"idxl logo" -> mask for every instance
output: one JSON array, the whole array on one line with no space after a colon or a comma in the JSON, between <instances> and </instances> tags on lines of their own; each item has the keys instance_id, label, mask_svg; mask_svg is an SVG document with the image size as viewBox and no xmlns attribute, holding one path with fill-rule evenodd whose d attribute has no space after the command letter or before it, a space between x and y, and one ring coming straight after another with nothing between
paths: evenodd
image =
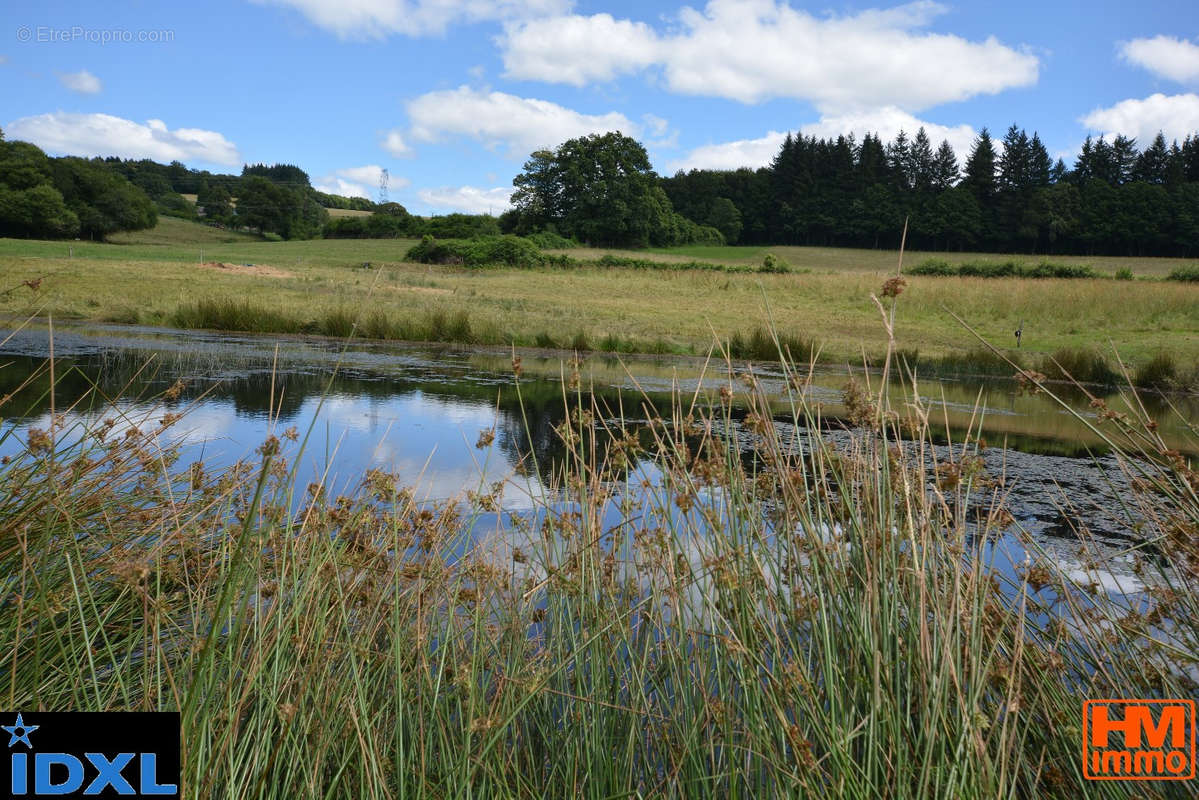
<instances>
[{"instance_id":1,"label":"idxl logo","mask_svg":"<svg viewBox=\"0 0 1199 800\"><path fill-rule=\"evenodd\" d=\"M178 713L134 712L90 712L68 713L30 712L26 713L0 713L0 742L7 738L7 752L0 761L0 797L178 797L180 725Z\"/></svg>"}]
</instances>

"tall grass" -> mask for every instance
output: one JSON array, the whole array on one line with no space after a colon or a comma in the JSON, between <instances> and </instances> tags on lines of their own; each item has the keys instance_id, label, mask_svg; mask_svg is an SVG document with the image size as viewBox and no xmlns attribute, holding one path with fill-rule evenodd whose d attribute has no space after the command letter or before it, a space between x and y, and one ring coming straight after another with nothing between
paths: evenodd
<instances>
[{"instance_id":1,"label":"tall grass","mask_svg":"<svg viewBox=\"0 0 1199 800\"><path fill-rule=\"evenodd\" d=\"M223 472L181 462L166 442L177 417L157 409L143 419L28 432L20 453L0 468L1 702L7 709L180 709L183 713L184 789L190 797L695 797L1125 797L1134 787L1114 782L1083 784L1079 758L1082 697L1194 697L1199 656L1199 475L1158 438L1151 421L1110 413L1101 417L1139 489L1124 501L1136 507L1144 548L1138 571L1150 590L1136 603L1094 588L1095 567L1069 572L1042 553L1011 574L984 544L1012 526L998 476L983 470L973 433L946 454L932 447L925 422L932 412L915 393L901 411L877 404L872 386L846 387L857 427L848 438L825 438L801 391L806 375L787 358L791 422L807 426L815 438L800 448L772 422L770 402L753 375L726 367L728 386L704 403L680 395L671 413L637 429L618 410L593 407L579 389L563 398L571 413L557 430L570 455L560 464L522 466L557 478L497 535L488 537L503 489L530 489L520 475L443 504L421 504L389 474L371 470L347 496L322 483L297 486L292 465L302 456L302 431L274 431L251 458ZM987 514L966 519L971 495L987 497ZM738 392L750 410L742 420L732 412Z\"/></svg>"}]
</instances>

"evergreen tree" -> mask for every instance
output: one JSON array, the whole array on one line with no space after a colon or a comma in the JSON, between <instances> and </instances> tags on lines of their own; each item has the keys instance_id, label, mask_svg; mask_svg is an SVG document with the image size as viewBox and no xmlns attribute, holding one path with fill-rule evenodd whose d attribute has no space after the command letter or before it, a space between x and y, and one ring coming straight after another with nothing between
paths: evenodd
<instances>
[{"instance_id":1,"label":"evergreen tree","mask_svg":"<svg viewBox=\"0 0 1199 800\"><path fill-rule=\"evenodd\" d=\"M1138 154L1135 138L1130 138L1119 134L1112 143L1112 154L1113 184L1119 186L1129 182L1132 178L1138 158Z\"/></svg>"},{"instance_id":2,"label":"evergreen tree","mask_svg":"<svg viewBox=\"0 0 1199 800\"><path fill-rule=\"evenodd\" d=\"M908 169L911 185L917 192L922 193L928 192L933 188L934 180L934 155L930 141L923 126L918 131L911 143L908 154Z\"/></svg>"},{"instance_id":3,"label":"evergreen tree","mask_svg":"<svg viewBox=\"0 0 1199 800\"><path fill-rule=\"evenodd\" d=\"M942 192L956 185L960 177L960 173L956 155L948 140L943 140L938 149L933 159L932 172L932 186L935 191Z\"/></svg>"},{"instance_id":4,"label":"evergreen tree","mask_svg":"<svg viewBox=\"0 0 1199 800\"><path fill-rule=\"evenodd\" d=\"M984 205L992 200L996 191L996 154L994 144L985 126L976 139L971 153L966 163L963 185L969 188L979 202Z\"/></svg>"},{"instance_id":5,"label":"evergreen tree","mask_svg":"<svg viewBox=\"0 0 1199 800\"><path fill-rule=\"evenodd\" d=\"M1029 174L1029 180L1032 187L1041 188L1050 185L1053 181L1052 175L1053 169L1051 160L1047 150L1035 131L1029 145L1029 159L1030 163Z\"/></svg>"},{"instance_id":6,"label":"evergreen tree","mask_svg":"<svg viewBox=\"0 0 1199 800\"><path fill-rule=\"evenodd\" d=\"M984 127L976 139L971 153L967 161L962 185L972 192L980 211L979 241L990 241L996 239L996 208L997 192L996 169L996 151L988 130Z\"/></svg>"},{"instance_id":7,"label":"evergreen tree","mask_svg":"<svg viewBox=\"0 0 1199 800\"><path fill-rule=\"evenodd\" d=\"M1190 134L1185 139L1181 149L1181 160L1185 181L1194 183L1199 181L1199 134Z\"/></svg>"},{"instance_id":8,"label":"evergreen tree","mask_svg":"<svg viewBox=\"0 0 1199 800\"><path fill-rule=\"evenodd\" d=\"M1069 173L1063 160L1060 157L1051 168L1049 178L1051 184L1057 184L1066 181L1069 177Z\"/></svg>"},{"instance_id":9,"label":"evergreen tree","mask_svg":"<svg viewBox=\"0 0 1199 800\"><path fill-rule=\"evenodd\" d=\"M913 186L913 179L908 138L906 132L901 129L894 140L886 146L886 157L888 168L894 182L894 186L902 191L910 190Z\"/></svg>"}]
</instances>

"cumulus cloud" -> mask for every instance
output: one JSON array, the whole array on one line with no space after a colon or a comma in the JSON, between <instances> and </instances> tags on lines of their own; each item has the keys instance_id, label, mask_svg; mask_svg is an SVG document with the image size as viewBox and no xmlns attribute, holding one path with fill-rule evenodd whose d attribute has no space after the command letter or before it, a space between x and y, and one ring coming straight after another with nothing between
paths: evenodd
<instances>
[{"instance_id":1,"label":"cumulus cloud","mask_svg":"<svg viewBox=\"0 0 1199 800\"><path fill-rule=\"evenodd\" d=\"M61 84L71 91L83 94L92 94L99 93L102 88L101 80L86 70L80 70L79 72L67 73L59 73L58 77Z\"/></svg>"},{"instance_id":2,"label":"cumulus cloud","mask_svg":"<svg viewBox=\"0 0 1199 800\"><path fill-rule=\"evenodd\" d=\"M1161 77L1178 82L1192 82L1199 81L1199 44L1187 40L1161 35L1150 38L1140 38L1121 43L1120 48L1121 56L1129 63L1143 68Z\"/></svg>"},{"instance_id":3,"label":"cumulus cloud","mask_svg":"<svg viewBox=\"0 0 1199 800\"><path fill-rule=\"evenodd\" d=\"M817 122L801 126L801 132L820 138L832 138L853 133L860 142L867 132L879 135L884 142L890 142L902 129L911 138L922 126L935 149L943 139L949 141L961 162L970 154L977 133L970 125L946 126L924 121L894 106L888 106L870 111L824 117Z\"/></svg>"},{"instance_id":4,"label":"cumulus cloud","mask_svg":"<svg viewBox=\"0 0 1199 800\"><path fill-rule=\"evenodd\" d=\"M317 179L314 185L318 191L349 197L358 197L371 198L378 188L383 170L380 165L363 165L365 166L343 168ZM406 178L389 176L389 188L402 188L410 184Z\"/></svg>"},{"instance_id":5,"label":"cumulus cloud","mask_svg":"<svg viewBox=\"0 0 1199 800\"><path fill-rule=\"evenodd\" d=\"M385 133L380 144L383 149L393 156L398 157L407 157L413 155L413 151L404 138L400 130L391 130Z\"/></svg>"},{"instance_id":6,"label":"cumulus cloud","mask_svg":"<svg viewBox=\"0 0 1199 800\"><path fill-rule=\"evenodd\" d=\"M241 158L235 145L218 132L192 128L169 129L162 120L152 119L143 124L107 114L54 112L19 119L4 127L8 138L29 141L52 153L85 156L118 156L126 158L148 158L163 162L175 160L227 165L241 164Z\"/></svg>"},{"instance_id":7,"label":"cumulus cloud","mask_svg":"<svg viewBox=\"0 0 1199 800\"><path fill-rule=\"evenodd\" d=\"M925 121L892 106L869 111L822 117L819 121L800 126L801 133L823 139L852 134L860 141L867 133L876 134L886 142L893 140L901 129L910 137L923 126L935 149L942 140L948 140L962 162L971 151L976 132L969 125L945 126ZM755 168L768 165L778 153L786 134L782 132L771 131L762 137L701 146L668 165L670 170Z\"/></svg>"},{"instance_id":8,"label":"cumulus cloud","mask_svg":"<svg viewBox=\"0 0 1199 800\"><path fill-rule=\"evenodd\" d=\"M938 3L922 0L886 10L866 10L853 15L816 17L781 0L710 0L702 11L684 7L678 14L678 29L664 34L642 23L614 19L609 15L569 15L509 24L500 40L507 77L580 85L651 67L661 68L665 85L676 93L722 97L750 104L780 96L812 102L827 114L885 105L915 110L1036 83L1039 63L1035 55L1004 45L993 37L980 41L920 30L947 9Z\"/></svg>"},{"instance_id":9,"label":"cumulus cloud","mask_svg":"<svg viewBox=\"0 0 1199 800\"><path fill-rule=\"evenodd\" d=\"M408 103L407 110L411 125L411 138L425 142L436 142L452 136L463 136L477 140L492 149L505 148L509 155L520 157L540 147L553 147L568 139L584 135L618 130L636 136L641 129L622 114L615 112L599 115L587 115L547 101L461 86L457 89L429 92Z\"/></svg>"},{"instance_id":10,"label":"cumulus cloud","mask_svg":"<svg viewBox=\"0 0 1199 800\"><path fill-rule=\"evenodd\" d=\"M450 211L477 214L493 213L497 214L510 208L510 197L513 192L512 187L499 187L488 189L468 186L423 189L419 190L418 195L421 201L435 211Z\"/></svg>"},{"instance_id":11,"label":"cumulus cloud","mask_svg":"<svg viewBox=\"0 0 1199 800\"><path fill-rule=\"evenodd\" d=\"M505 70L508 77L529 78L580 86L593 82L610 80L620 75L638 71L658 61L663 46L656 32L645 23L614 19L609 13L590 16L574 15L540 19L509 27L501 41Z\"/></svg>"},{"instance_id":12,"label":"cumulus cloud","mask_svg":"<svg viewBox=\"0 0 1199 800\"><path fill-rule=\"evenodd\" d=\"M771 131L761 138L737 140L723 143L705 145L693 149L682 158L667 164L670 171L698 169L731 170L743 167L757 168L768 165L777 154L786 136L783 132Z\"/></svg>"},{"instance_id":13,"label":"cumulus cloud","mask_svg":"<svg viewBox=\"0 0 1199 800\"><path fill-rule=\"evenodd\" d=\"M1079 120L1088 128L1108 136L1123 135L1136 138L1143 146L1150 143L1160 129L1168 140L1181 139L1199 129L1199 95L1192 93L1169 96L1157 93L1143 99L1126 99L1110 107L1096 109Z\"/></svg>"},{"instance_id":14,"label":"cumulus cloud","mask_svg":"<svg viewBox=\"0 0 1199 800\"><path fill-rule=\"evenodd\" d=\"M566 13L572 6L571 0L252 0L257 3L292 7L314 24L344 38L383 38L392 34L415 36L442 33L453 24L516 20Z\"/></svg>"}]
</instances>

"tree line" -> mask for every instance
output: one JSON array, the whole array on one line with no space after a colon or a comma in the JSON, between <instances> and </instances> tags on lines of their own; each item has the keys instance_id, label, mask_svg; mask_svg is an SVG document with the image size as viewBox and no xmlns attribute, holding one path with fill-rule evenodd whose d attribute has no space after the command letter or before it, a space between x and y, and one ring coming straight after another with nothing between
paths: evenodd
<instances>
[{"instance_id":1,"label":"tree line","mask_svg":"<svg viewBox=\"0 0 1199 800\"><path fill-rule=\"evenodd\" d=\"M757 169L681 171L669 178L657 176L641 143L618 132L580 137L532 154L514 181L513 208L500 216L455 214L426 218L410 215L403 206L317 192L303 168L289 164L246 164L239 175L213 173L144 159L49 157L31 143L5 141L0 130L0 236L105 238L109 233L154 226L159 213L291 239L420 237L455 238L545 232L600 246L634 247L732 243L896 247L906 220L909 246L925 249L1015 252L1192 256L1199 252L1199 134L1168 144L1160 132L1143 151L1131 137L1087 138L1072 166L1051 159L1040 137L1013 125L998 143L983 128L963 163L946 140L935 148L923 127L912 137L901 131L890 143L873 134L822 139L789 133L769 166ZM328 207L371 211L369 215L329 218Z\"/></svg>"},{"instance_id":2,"label":"tree line","mask_svg":"<svg viewBox=\"0 0 1199 800\"><path fill-rule=\"evenodd\" d=\"M156 207L144 193L102 165L76 157L50 158L34 145L19 141L5 141L0 130L0 236L101 239L117 231L153 227L157 221Z\"/></svg>"},{"instance_id":3,"label":"tree line","mask_svg":"<svg viewBox=\"0 0 1199 800\"><path fill-rule=\"evenodd\" d=\"M682 171L661 181L667 196L682 215L720 228L730 243L895 247L907 219L909 245L925 249L1047 253L1192 256L1199 251L1199 134L1168 144L1160 132L1143 151L1127 136L1087 138L1072 167L1051 159L1038 135L1012 125L998 144L984 127L963 164L947 140L934 147L923 127L912 137L901 131L891 143L869 133L859 143L851 135L825 139L788 133L770 166L758 169Z\"/></svg>"}]
</instances>

